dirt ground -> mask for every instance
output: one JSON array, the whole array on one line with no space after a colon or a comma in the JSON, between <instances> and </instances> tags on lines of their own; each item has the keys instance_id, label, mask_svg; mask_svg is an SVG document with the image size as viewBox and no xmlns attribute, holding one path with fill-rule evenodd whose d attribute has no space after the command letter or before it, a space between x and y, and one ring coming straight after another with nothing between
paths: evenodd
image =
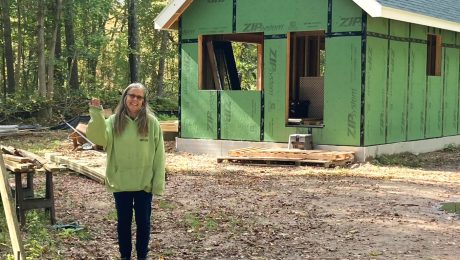
<instances>
[{"instance_id":1,"label":"dirt ground","mask_svg":"<svg viewBox=\"0 0 460 260\"><path fill-rule=\"evenodd\" d=\"M379 166L368 163L352 165L348 168L327 169L319 167L276 167L237 165L225 163L217 163L215 158L203 155L193 155L174 152L174 143L168 143L166 195L154 198L152 230L150 247L152 259L460 259L460 216L439 210L442 202L460 202L460 151L456 150L420 155L421 167L415 168L397 166ZM77 222L90 234L89 238L82 239L75 236L60 240L58 247L62 259L117 259L116 220L112 195L106 192L103 185L73 172L61 172L54 175L57 221L62 224ZM79 152L70 152L71 144L61 135L63 145L56 149L77 156Z\"/></svg>"}]
</instances>

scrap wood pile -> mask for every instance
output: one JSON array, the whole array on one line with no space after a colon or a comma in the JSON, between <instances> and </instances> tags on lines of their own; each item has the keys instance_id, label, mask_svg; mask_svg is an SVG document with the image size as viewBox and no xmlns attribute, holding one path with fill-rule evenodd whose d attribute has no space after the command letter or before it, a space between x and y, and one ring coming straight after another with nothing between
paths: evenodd
<instances>
[{"instance_id":1,"label":"scrap wood pile","mask_svg":"<svg viewBox=\"0 0 460 260\"><path fill-rule=\"evenodd\" d=\"M293 165L297 166L304 165L320 165L326 167L342 166L354 163L355 157L353 152L340 152L336 151L314 150L286 149L288 148L264 148L250 147L248 148L238 149L229 151L227 157L220 157L216 160L219 162L228 161L226 162L241 163L271 164L282 165Z\"/></svg>"},{"instance_id":2,"label":"scrap wood pile","mask_svg":"<svg viewBox=\"0 0 460 260\"><path fill-rule=\"evenodd\" d=\"M51 172L56 172L61 170L63 168L35 154L21 149L17 149L13 147L0 145L0 147L4 154L2 154L6 169L7 169L13 172L22 172L24 173L36 171L37 172L42 172L46 171Z\"/></svg>"}]
</instances>

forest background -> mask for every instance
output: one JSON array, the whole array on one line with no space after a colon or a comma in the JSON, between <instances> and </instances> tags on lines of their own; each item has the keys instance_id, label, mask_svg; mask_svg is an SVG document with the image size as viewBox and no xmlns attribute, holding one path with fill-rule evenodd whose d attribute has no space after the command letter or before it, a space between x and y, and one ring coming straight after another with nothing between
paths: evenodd
<instances>
[{"instance_id":1,"label":"forest background","mask_svg":"<svg viewBox=\"0 0 460 260\"><path fill-rule=\"evenodd\" d=\"M119 98L120 92L131 82L140 82L146 85L151 94L149 100L155 111L178 111L178 31L160 31L154 29L154 19L169 1L162 0L1 0L1 29L0 49L1 53L0 72L1 95L0 102L0 124L17 124L23 122L34 122L45 123L64 117L68 118L86 112L88 100L92 97L97 97L103 100L106 107L114 108Z\"/></svg>"}]
</instances>

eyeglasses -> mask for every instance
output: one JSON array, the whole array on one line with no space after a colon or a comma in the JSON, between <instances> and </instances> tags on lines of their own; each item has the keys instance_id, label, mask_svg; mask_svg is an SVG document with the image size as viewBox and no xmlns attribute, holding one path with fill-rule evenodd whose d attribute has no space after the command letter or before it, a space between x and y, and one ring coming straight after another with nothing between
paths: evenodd
<instances>
[{"instance_id":1,"label":"eyeglasses","mask_svg":"<svg viewBox=\"0 0 460 260\"><path fill-rule=\"evenodd\" d=\"M128 93L127 96L129 96L131 99L144 100L144 97L142 96Z\"/></svg>"}]
</instances>

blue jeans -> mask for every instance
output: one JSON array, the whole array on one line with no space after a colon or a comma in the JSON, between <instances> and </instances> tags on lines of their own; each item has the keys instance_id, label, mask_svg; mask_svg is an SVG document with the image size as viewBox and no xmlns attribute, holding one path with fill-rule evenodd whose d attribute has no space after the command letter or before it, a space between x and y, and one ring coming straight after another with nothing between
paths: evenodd
<instances>
[{"instance_id":1,"label":"blue jeans","mask_svg":"<svg viewBox=\"0 0 460 260\"><path fill-rule=\"evenodd\" d=\"M131 233L131 227L133 215L133 208L135 212L135 219L137 228L136 233L136 250L138 259L147 259L148 247L150 236L150 226L152 194L144 191L136 191L134 192L115 192L114 195L117 213L118 221L117 231L118 235L119 249L122 259L130 259L132 250Z\"/></svg>"}]
</instances>

